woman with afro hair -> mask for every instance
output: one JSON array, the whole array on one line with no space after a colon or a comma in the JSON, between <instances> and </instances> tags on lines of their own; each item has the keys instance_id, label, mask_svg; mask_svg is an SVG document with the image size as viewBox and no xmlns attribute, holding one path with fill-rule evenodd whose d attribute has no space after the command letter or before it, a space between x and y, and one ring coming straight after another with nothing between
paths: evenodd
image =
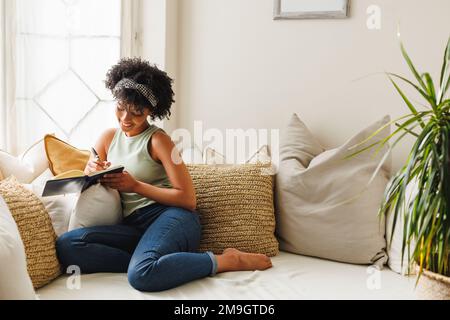
<instances>
[{"instance_id":1,"label":"woman with afro hair","mask_svg":"<svg viewBox=\"0 0 450 320\"><path fill-rule=\"evenodd\" d=\"M80 228L66 233L58 237L56 245L58 256L63 267L77 265L82 273L111 272L127 272L129 283L136 289L142 291L159 291L169 289L196 279L227 271L252 270L263 270L271 267L271 261L266 255L243 252L233 248L225 249L222 254L216 255L211 252L198 253L201 234L201 227L196 207L196 196L191 177L174 144L164 130L149 122L148 116L151 120L169 118L174 95L171 78L164 72L140 58L123 58L107 72L106 86L117 100L115 113L119 126L105 131L94 145L99 158L91 157L85 169L86 174L104 169L112 163L125 165L123 173L105 175L101 183L120 192L124 219L119 225Z\"/></svg>"}]
</instances>

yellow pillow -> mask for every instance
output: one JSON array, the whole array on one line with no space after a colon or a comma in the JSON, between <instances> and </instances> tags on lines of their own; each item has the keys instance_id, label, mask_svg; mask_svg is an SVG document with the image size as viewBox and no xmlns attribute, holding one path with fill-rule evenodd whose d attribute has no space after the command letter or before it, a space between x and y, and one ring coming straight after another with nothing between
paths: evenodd
<instances>
[{"instance_id":1,"label":"yellow pillow","mask_svg":"<svg viewBox=\"0 0 450 320\"><path fill-rule=\"evenodd\" d=\"M44 206L37 196L20 184L14 176L11 176L0 182L0 194L4 199L16 223L25 248L27 264L27 269L35 289L42 287L61 274L60 265L57 257L55 245L56 235L50 217ZM8 263L6 260L0 263Z\"/></svg>"},{"instance_id":2,"label":"yellow pillow","mask_svg":"<svg viewBox=\"0 0 450 320\"><path fill-rule=\"evenodd\" d=\"M45 149L49 164L49 168L55 176L62 173L66 172L70 170L79 170L83 171L90 157L90 152L85 150L80 150L61 140L51 135L46 135L44 138Z\"/></svg>"},{"instance_id":3,"label":"yellow pillow","mask_svg":"<svg viewBox=\"0 0 450 320\"><path fill-rule=\"evenodd\" d=\"M218 165L186 164L196 189L197 203L197 208L202 226L202 238L200 244L200 251L212 251L218 255L226 248L231 247L247 252L262 253L272 257L278 254L278 243L274 234L275 230L275 220L273 196L273 176L268 174L272 169L271 164L260 164L226 165Z\"/></svg>"},{"instance_id":4,"label":"yellow pillow","mask_svg":"<svg viewBox=\"0 0 450 320\"><path fill-rule=\"evenodd\" d=\"M1 169L0 171L0 181L4 179L3 175L2 174Z\"/></svg>"}]
</instances>

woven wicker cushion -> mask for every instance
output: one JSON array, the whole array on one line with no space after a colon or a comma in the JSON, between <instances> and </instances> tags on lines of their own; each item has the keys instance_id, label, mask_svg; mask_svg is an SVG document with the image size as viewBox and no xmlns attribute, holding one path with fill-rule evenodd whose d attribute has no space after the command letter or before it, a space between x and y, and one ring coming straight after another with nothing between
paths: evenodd
<instances>
[{"instance_id":1,"label":"woven wicker cushion","mask_svg":"<svg viewBox=\"0 0 450 320\"><path fill-rule=\"evenodd\" d=\"M0 182L0 194L5 200L18 227L25 248L28 272L33 283L34 288L36 289L48 283L60 274L60 266L56 256L55 244L56 236L49 216L44 206L37 196L20 184L14 176L12 176Z\"/></svg>"},{"instance_id":2,"label":"woven wicker cushion","mask_svg":"<svg viewBox=\"0 0 450 320\"><path fill-rule=\"evenodd\" d=\"M215 166L189 164L187 166L195 186L197 198L197 210L200 215L202 227L202 239L200 245L200 251L211 251L219 255L226 248L232 247L247 252L261 253L271 256L278 255L278 243L274 235L275 225L273 198L273 177L265 172L271 165L254 164Z\"/></svg>"}]
</instances>

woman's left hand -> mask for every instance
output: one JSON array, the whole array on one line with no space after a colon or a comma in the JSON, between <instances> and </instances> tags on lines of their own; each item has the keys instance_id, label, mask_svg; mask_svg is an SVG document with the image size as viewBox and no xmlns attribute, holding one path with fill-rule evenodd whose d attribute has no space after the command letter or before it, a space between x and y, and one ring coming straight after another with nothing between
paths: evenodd
<instances>
[{"instance_id":1,"label":"woman's left hand","mask_svg":"<svg viewBox=\"0 0 450 320\"><path fill-rule=\"evenodd\" d=\"M103 176L104 177L100 179L101 184L112 188L122 192L134 192L135 188L138 184L138 181L130 174L126 171L124 171L121 173L107 174Z\"/></svg>"}]
</instances>

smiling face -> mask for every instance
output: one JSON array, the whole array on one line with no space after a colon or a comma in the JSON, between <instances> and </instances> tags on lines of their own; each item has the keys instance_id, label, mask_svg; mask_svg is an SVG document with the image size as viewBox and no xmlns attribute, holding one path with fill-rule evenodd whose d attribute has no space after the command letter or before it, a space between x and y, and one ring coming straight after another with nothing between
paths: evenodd
<instances>
[{"instance_id":1,"label":"smiling face","mask_svg":"<svg viewBox=\"0 0 450 320\"><path fill-rule=\"evenodd\" d=\"M120 126L123 132L128 136L133 136L139 134L149 127L148 126L147 118L150 114L150 110L146 108L143 109L143 111L139 111L132 105L128 105L122 102L118 102L116 108L116 116L118 120Z\"/></svg>"}]
</instances>

